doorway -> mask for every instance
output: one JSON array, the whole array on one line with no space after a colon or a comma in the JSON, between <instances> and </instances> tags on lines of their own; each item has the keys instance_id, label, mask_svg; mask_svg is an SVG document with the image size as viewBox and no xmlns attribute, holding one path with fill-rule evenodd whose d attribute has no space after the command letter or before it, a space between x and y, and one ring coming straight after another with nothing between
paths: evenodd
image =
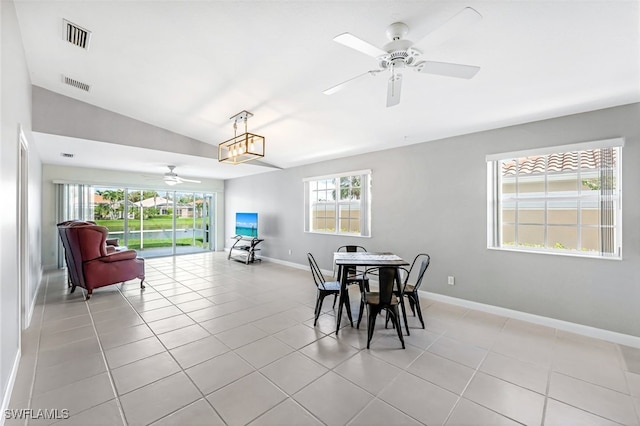
<instances>
[{"instance_id":1,"label":"doorway","mask_svg":"<svg viewBox=\"0 0 640 426\"><path fill-rule=\"evenodd\" d=\"M196 253L215 250L215 194L203 192L130 188L91 187L92 195L91 212L90 216L96 223L109 228L109 238L119 238L120 244L135 250L143 257L167 256L179 254Z\"/></svg>"},{"instance_id":2,"label":"doorway","mask_svg":"<svg viewBox=\"0 0 640 426\"><path fill-rule=\"evenodd\" d=\"M30 308L31 290L29 275L30 257L28 245L29 245L29 233L28 220L29 216L28 201L29 152L27 139L22 130L20 128L18 147L18 160L17 199L18 245L18 265L20 326L22 331L29 326L31 310Z\"/></svg>"}]
</instances>

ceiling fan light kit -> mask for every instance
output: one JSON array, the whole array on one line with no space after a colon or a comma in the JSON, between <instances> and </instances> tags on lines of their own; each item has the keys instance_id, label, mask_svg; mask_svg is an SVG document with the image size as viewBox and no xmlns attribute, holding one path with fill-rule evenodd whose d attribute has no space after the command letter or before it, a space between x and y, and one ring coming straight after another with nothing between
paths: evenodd
<instances>
[{"instance_id":1,"label":"ceiling fan light kit","mask_svg":"<svg viewBox=\"0 0 640 426\"><path fill-rule=\"evenodd\" d=\"M375 75L380 72L388 70L392 73L388 80L387 99L387 107L397 105L400 101L400 97L402 81L402 70L407 69L412 69L417 72L466 79L473 78L480 68L476 66L450 63L421 60L422 52L413 47L414 43L405 38L409 31L409 27L401 22L395 22L388 26L386 34L390 41L381 49L349 33L344 33L337 36L332 40L377 59L379 69L371 70L345 81L322 92L329 95L337 92L356 80L366 75ZM427 38L433 45L442 43L453 36L459 31L481 19L482 15L468 6L440 27L428 34Z\"/></svg>"},{"instance_id":2,"label":"ceiling fan light kit","mask_svg":"<svg viewBox=\"0 0 640 426\"><path fill-rule=\"evenodd\" d=\"M247 132L247 120L254 115L247 111L243 111L229 118L234 121L234 137L219 144L218 151L218 161L233 164L239 164L264 157L265 149L265 138L259 135ZM244 122L244 133L237 135L237 127L239 122Z\"/></svg>"}]
</instances>

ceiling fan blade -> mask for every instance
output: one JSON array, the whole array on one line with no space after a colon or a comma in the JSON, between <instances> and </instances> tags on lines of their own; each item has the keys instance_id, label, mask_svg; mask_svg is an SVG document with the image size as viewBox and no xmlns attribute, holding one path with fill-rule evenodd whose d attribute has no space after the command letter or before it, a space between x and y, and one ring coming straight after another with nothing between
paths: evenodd
<instances>
[{"instance_id":1,"label":"ceiling fan blade","mask_svg":"<svg viewBox=\"0 0 640 426\"><path fill-rule=\"evenodd\" d=\"M415 65L415 70L421 73L441 75L442 76L470 79L474 77L480 69L480 67L468 65L430 61L424 61Z\"/></svg>"},{"instance_id":2,"label":"ceiling fan blade","mask_svg":"<svg viewBox=\"0 0 640 426\"><path fill-rule=\"evenodd\" d=\"M417 43L423 49L435 46L443 43L468 27L482 19L482 15L474 9L470 7L466 7L439 27L430 33L421 41Z\"/></svg>"},{"instance_id":3,"label":"ceiling fan blade","mask_svg":"<svg viewBox=\"0 0 640 426\"><path fill-rule=\"evenodd\" d=\"M389 107L397 105L400 101L402 81L402 74L398 73L398 74L393 75L389 78L388 85L387 98L387 102L386 106Z\"/></svg>"},{"instance_id":4,"label":"ceiling fan blade","mask_svg":"<svg viewBox=\"0 0 640 426\"><path fill-rule=\"evenodd\" d=\"M372 57L376 58L379 56L388 54L387 52L357 37L349 33L345 33L335 36L333 40L339 43Z\"/></svg>"},{"instance_id":5,"label":"ceiling fan blade","mask_svg":"<svg viewBox=\"0 0 640 426\"><path fill-rule=\"evenodd\" d=\"M179 177L177 177L177 181L180 183L186 182L195 183L201 183L201 181L197 180L188 179Z\"/></svg>"},{"instance_id":6,"label":"ceiling fan blade","mask_svg":"<svg viewBox=\"0 0 640 426\"><path fill-rule=\"evenodd\" d=\"M371 70L347 80L337 85L323 91L323 93L327 95L331 95L343 89L343 88L347 86L354 81L368 74L372 76L383 70Z\"/></svg>"}]
</instances>

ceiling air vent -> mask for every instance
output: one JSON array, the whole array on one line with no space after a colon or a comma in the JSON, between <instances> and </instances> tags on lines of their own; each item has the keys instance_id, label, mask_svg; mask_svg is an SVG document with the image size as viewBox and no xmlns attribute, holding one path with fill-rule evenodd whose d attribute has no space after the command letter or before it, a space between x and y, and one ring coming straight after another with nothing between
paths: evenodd
<instances>
[{"instance_id":1,"label":"ceiling air vent","mask_svg":"<svg viewBox=\"0 0 640 426\"><path fill-rule=\"evenodd\" d=\"M64 153L64 152L60 154L62 157L69 158L73 158L74 156L74 154L70 153Z\"/></svg>"},{"instance_id":2,"label":"ceiling air vent","mask_svg":"<svg viewBox=\"0 0 640 426\"><path fill-rule=\"evenodd\" d=\"M91 32L75 24L63 19L63 38L68 42L84 49L89 49L89 41L91 36Z\"/></svg>"},{"instance_id":3,"label":"ceiling air vent","mask_svg":"<svg viewBox=\"0 0 640 426\"><path fill-rule=\"evenodd\" d=\"M76 88L84 91L89 92L90 88L90 85L68 77L67 76L63 76L63 82L68 85L72 86Z\"/></svg>"}]
</instances>

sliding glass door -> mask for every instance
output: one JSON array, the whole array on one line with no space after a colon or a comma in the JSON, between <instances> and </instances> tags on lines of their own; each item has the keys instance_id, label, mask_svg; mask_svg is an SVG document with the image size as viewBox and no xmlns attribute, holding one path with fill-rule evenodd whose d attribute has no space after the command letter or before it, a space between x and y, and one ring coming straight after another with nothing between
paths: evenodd
<instances>
[{"instance_id":1,"label":"sliding glass door","mask_svg":"<svg viewBox=\"0 0 640 426\"><path fill-rule=\"evenodd\" d=\"M127 216L128 222L126 234L127 246L138 251L142 255L160 256L174 254L173 248L175 240L175 230L173 217L174 209L174 191L138 190L128 190Z\"/></svg>"},{"instance_id":2,"label":"sliding glass door","mask_svg":"<svg viewBox=\"0 0 640 426\"><path fill-rule=\"evenodd\" d=\"M126 245L125 236L126 220L125 213L125 188L89 187L91 195L90 209L91 213L89 219L94 221L98 224L106 227L109 231L108 239L118 239L119 245Z\"/></svg>"},{"instance_id":3,"label":"sliding glass door","mask_svg":"<svg viewBox=\"0 0 640 426\"><path fill-rule=\"evenodd\" d=\"M155 190L140 188L120 188L64 184L59 192L60 206L69 206L60 210L59 221L75 219L91 220L109 229L109 238L118 238L120 245L137 251L141 256L150 257L199 252L215 249L215 204L215 194L209 193L166 190ZM85 195L81 197L77 196L78 192Z\"/></svg>"}]
</instances>

